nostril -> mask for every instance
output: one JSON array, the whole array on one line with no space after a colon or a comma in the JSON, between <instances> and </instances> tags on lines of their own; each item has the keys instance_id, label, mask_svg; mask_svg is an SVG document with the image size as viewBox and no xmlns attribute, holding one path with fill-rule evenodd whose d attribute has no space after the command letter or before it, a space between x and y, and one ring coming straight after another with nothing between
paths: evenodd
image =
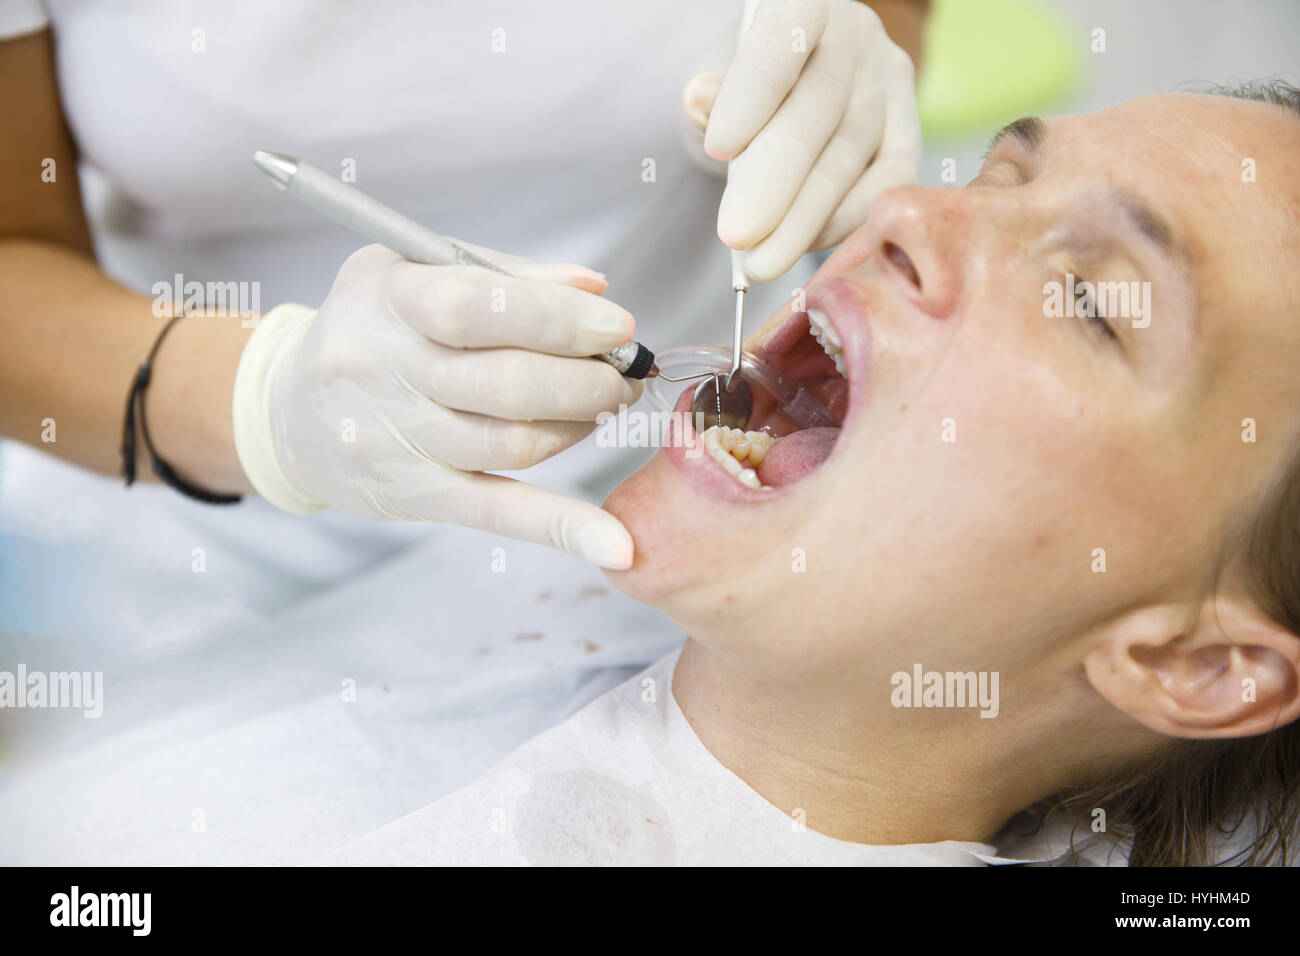
<instances>
[{"instance_id":1,"label":"nostril","mask_svg":"<svg viewBox=\"0 0 1300 956\"><path fill-rule=\"evenodd\" d=\"M888 241L884 244L884 251L887 257L895 266L918 290L922 290L922 283L911 259L901 248L892 242Z\"/></svg>"}]
</instances>

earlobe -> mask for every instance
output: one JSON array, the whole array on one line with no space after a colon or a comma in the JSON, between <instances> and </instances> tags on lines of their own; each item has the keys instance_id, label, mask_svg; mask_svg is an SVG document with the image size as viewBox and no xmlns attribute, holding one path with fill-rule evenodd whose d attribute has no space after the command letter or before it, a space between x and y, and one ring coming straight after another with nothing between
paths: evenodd
<instances>
[{"instance_id":1,"label":"earlobe","mask_svg":"<svg viewBox=\"0 0 1300 956\"><path fill-rule=\"evenodd\" d=\"M1114 623L1084 660L1086 674L1095 689L1113 705L1147 727L1170 736L1201 739L1244 737L1263 733L1300 718L1300 637L1268 619L1250 601L1220 598L1204 607L1195 622L1188 627L1185 608L1147 608Z\"/></svg>"}]
</instances>

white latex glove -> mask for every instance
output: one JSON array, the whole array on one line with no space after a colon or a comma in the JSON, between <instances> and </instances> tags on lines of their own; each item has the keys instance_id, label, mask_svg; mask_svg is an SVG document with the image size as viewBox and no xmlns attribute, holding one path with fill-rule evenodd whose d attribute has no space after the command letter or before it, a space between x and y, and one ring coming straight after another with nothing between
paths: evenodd
<instances>
[{"instance_id":1,"label":"white latex glove","mask_svg":"<svg viewBox=\"0 0 1300 956\"><path fill-rule=\"evenodd\" d=\"M631 566L632 539L617 518L593 505L482 471L524 469L573 444L593 430L598 414L637 401L642 387L594 356L632 337L633 316L598 295L607 287L603 277L577 265L544 265L471 246L472 250L513 273L518 279L473 266L433 266L410 263L382 246L368 246L353 254L343 265L319 311L295 304L277 306L261 318L240 359L233 399L235 441L242 466L259 494L284 510L304 514L332 507L366 518L449 522L557 547L611 569Z\"/></svg>"},{"instance_id":2,"label":"white latex glove","mask_svg":"<svg viewBox=\"0 0 1300 956\"><path fill-rule=\"evenodd\" d=\"M916 181L922 146L911 58L889 39L877 14L858 0L763 0L725 73L700 73L688 83L682 95L687 116L704 134L704 151L715 160L733 160L719 212L718 235L729 247L746 250L745 265L749 277L763 281L779 278L806 252L837 244L866 220L872 202L884 189Z\"/></svg>"}]
</instances>

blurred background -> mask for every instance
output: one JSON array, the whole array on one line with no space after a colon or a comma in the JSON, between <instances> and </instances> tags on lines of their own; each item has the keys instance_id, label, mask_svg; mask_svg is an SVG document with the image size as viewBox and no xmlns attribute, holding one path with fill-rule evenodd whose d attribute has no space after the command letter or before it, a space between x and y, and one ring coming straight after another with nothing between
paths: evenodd
<instances>
[{"instance_id":1,"label":"blurred background","mask_svg":"<svg viewBox=\"0 0 1300 956\"><path fill-rule=\"evenodd\" d=\"M948 0L934 0L919 94L927 150L919 181L924 185L964 185L976 174L993 130L1025 114L1059 115L1095 111L1141 95L1169 92L1195 92L1205 84L1276 76L1300 84L1300 2L1293 0ZM956 183L942 181L941 175L944 158L956 160Z\"/></svg>"}]
</instances>

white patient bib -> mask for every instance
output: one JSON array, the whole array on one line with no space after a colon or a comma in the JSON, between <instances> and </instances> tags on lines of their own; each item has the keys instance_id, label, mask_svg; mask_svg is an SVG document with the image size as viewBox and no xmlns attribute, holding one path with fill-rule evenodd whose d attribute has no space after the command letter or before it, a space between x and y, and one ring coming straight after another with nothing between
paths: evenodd
<instances>
[{"instance_id":1,"label":"white patient bib","mask_svg":"<svg viewBox=\"0 0 1300 956\"><path fill-rule=\"evenodd\" d=\"M333 864L507 865L917 865L965 866L1050 859L1056 851L1042 845L1032 856L1000 857L994 845L954 842L897 846L873 846L836 840L806 828L767 801L713 757L692 730L670 691L678 649L591 703L573 717L524 745L479 781L338 850L321 861Z\"/></svg>"}]
</instances>

